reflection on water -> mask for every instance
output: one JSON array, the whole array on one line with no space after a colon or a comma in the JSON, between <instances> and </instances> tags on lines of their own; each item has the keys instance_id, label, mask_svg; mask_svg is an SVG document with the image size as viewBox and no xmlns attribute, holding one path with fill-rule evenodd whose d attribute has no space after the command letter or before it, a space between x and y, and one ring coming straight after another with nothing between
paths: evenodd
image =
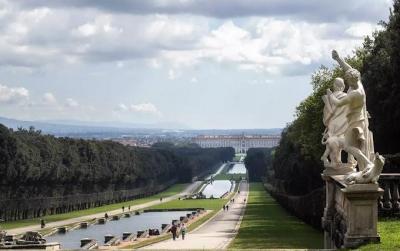
<instances>
[{"instance_id":1,"label":"reflection on water","mask_svg":"<svg viewBox=\"0 0 400 251\"><path fill-rule=\"evenodd\" d=\"M173 211L171 212L154 212L144 213L140 215L132 216L129 218L122 218L117 221L109 221L104 225L92 225L85 229L80 229L74 230L65 234L57 234L52 236L46 237L47 242L59 242L62 249L76 249L80 248L80 240L84 238L96 239L100 243L104 243L104 235L111 234L121 238L123 232L131 232L135 234L140 230L157 229L161 230L161 224L165 223L170 224L173 219L179 220L180 217L192 212L190 211Z\"/></svg>"},{"instance_id":2,"label":"reflection on water","mask_svg":"<svg viewBox=\"0 0 400 251\"><path fill-rule=\"evenodd\" d=\"M242 163L237 163L227 172L230 174L246 174L246 169L244 164Z\"/></svg>"},{"instance_id":3,"label":"reflection on water","mask_svg":"<svg viewBox=\"0 0 400 251\"><path fill-rule=\"evenodd\" d=\"M231 182L228 180L214 180L212 184L208 184L202 192L206 197L207 198L213 197L214 198L219 198L223 195L230 190L231 186Z\"/></svg>"}]
</instances>

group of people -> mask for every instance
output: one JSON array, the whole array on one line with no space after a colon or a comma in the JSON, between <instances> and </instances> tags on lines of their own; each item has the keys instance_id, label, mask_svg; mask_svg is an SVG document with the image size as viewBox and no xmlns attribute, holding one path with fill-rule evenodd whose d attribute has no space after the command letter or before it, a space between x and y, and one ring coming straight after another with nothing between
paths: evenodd
<instances>
[{"instance_id":1,"label":"group of people","mask_svg":"<svg viewBox=\"0 0 400 251\"><path fill-rule=\"evenodd\" d=\"M122 206L122 212L126 211L125 210L125 206ZM131 206L129 204L128 209L129 212L131 210Z\"/></svg>"},{"instance_id":2,"label":"group of people","mask_svg":"<svg viewBox=\"0 0 400 251\"><path fill-rule=\"evenodd\" d=\"M228 211L229 209L229 204L225 204L227 205L223 205L223 211ZM235 198L232 198L230 201L230 203L234 203L235 202ZM240 194L240 190L239 189L238 194Z\"/></svg>"},{"instance_id":3,"label":"group of people","mask_svg":"<svg viewBox=\"0 0 400 251\"><path fill-rule=\"evenodd\" d=\"M172 239L175 241L179 236L179 232L182 237L182 241L183 239L184 241L187 230L187 229L186 225L183 223L181 223L177 224L173 224L171 228L167 231L172 233Z\"/></svg>"}]
</instances>

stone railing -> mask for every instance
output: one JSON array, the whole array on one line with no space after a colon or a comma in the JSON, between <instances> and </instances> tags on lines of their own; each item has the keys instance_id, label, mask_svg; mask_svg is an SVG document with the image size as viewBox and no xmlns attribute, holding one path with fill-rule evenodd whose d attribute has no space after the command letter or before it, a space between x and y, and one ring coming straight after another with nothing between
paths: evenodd
<instances>
[{"instance_id":1,"label":"stone railing","mask_svg":"<svg viewBox=\"0 0 400 251\"><path fill-rule=\"evenodd\" d=\"M379 216L400 216L400 198L399 194L400 184L400 173L382 173L379 180L379 184L382 189L384 189L384 192L382 196L380 196L378 204Z\"/></svg>"}]
</instances>

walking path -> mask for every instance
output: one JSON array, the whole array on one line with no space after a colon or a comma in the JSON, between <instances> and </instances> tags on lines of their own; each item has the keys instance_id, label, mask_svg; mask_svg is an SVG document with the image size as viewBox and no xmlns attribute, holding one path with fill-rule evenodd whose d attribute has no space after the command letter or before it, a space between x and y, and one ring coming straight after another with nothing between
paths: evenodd
<instances>
[{"instance_id":1,"label":"walking path","mask_svg":"<svg viewBox=\"0 0 400 251\"><path fill-rule=\"evenodd\" d=\"M185 195L191 194L203 181L196 181L185 188L185 190L175 195L169 197L165 197L162 201L156 200L141 204L133 206L131 206L131 211L141 210L141 209L149 207L170 201L174 200ZM104 212L101 213L98 213L69 219L65 220L48 223L46 224L46 228L53 228L67 225L79 222L91 220L95 218L104 218ZM38 225L33 225L24 227L7 230L7 234L17 235L22 234L28 231L37 231L41 230L40 224L36 224ZM122 214L121 208L116 210L106 212L110 217L113 215Z\"/></svg>"},{"instance_id":2,"label":"walking path","mask_svg":"<svg viewBox=\"0 0 400 251\"><path fill-rule=\"evenodd\" d=\"M179 239L175 241L171 239L144 247L143 249L167 249L171 250L182 249L222 249L226 248L236 235L240 225L246 207L248 192L248 182L242 182L240 186L240 194L237 194L234 198L235 202L229 204L229 211L224 211L222 210L216 214L216 216L195 230L189 233L185 236L185 240ZM246 202L243 202L245 198Z\"/></svg>"}]
</instances>

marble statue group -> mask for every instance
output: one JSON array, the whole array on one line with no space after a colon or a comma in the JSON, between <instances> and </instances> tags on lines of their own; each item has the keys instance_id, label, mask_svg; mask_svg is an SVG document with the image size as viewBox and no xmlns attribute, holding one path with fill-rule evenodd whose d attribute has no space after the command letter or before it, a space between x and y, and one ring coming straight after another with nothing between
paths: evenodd
<instances>
[{"instance_id":1,"label":"marble statue group","mask_svg":"<svg viewBox=\"0 0 400 251\"><path fill-rule=\"evenodd\" d=\"M366 105L366 96L359 71L353 68L340 57L336 50L332 50L332 58L337 61L344 72L344 79L340 78L335 79L333 85L333 91L327 88L327 93L323 96L324 106L323 122L326 127L322 139L322 143L327 147L321 158L325 167L325 173L332 175L336 174L341 175L346 175L345 181L349 184L359 184L376 183L383 168L384 162L384 158L379 154L374 152L373 135L369 128L368 120L369 116ZM347 162L342 162L343 158L342 153L347 152ZM349 88L345 91L346 83Z\"/></svg>"}]
</instances>

